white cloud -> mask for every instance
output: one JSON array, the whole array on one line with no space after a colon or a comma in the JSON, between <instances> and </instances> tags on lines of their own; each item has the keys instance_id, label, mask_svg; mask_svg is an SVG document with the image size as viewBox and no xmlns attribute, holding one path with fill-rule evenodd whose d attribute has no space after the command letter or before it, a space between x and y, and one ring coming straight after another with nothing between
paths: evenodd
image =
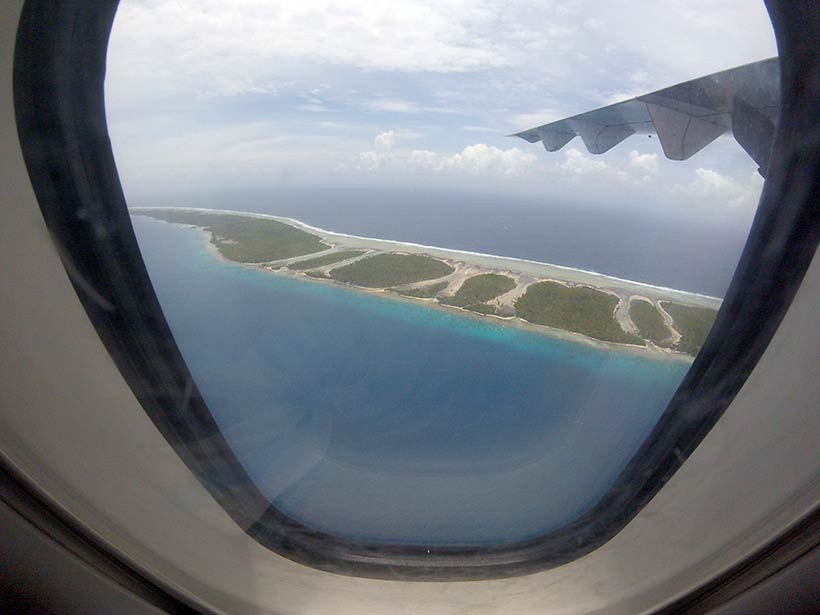
<instances>
[{"instance_id":1,"label":"white cloud","mask_svg":"<svg viewBox=\"0 0 820 615\"><path fill-rule=\"evenodd\" d=\"M657 173L658 169L658 153L648 154L640 154L635 150L630 151L630 166L651 175Z\"/></svg>"},{"instance_id":2,"label":"white cloud","mask_svg":"<svg viewBox=\"0 0 820 615\"><path fill-rule=\"evenodd\" d=\"M533 153L523 151L517 147L503 149L483 144L476 144L464 148L462 152L445 158L444 168L453 167L466 171L472 174L498 174L508 176L520 176L529 171L537 159Z\"/></svg>"},{"instance_id":3,"label":"white cloud","mask_svg":"<svg viewBox=\"0 0 820 615\"><path fill-rule=\"evenodd\" d=\"M376 182L412 173L451 178L453 187L472 186L478 175L499 178L528 176L528 182L507 182L534 193L557 184L602 201L626 197L611 190L612 184L643 190L676 182L680 187L664 195L722 194L726 203L754 200L743 192L737 158L705 157L672 168L655 154L627 155L630 149L614 150L600 159L574 149L548 156L538 144L505 141L502 135L588 110L616 98L627 97L776 53L764 5L735 0L718 3L705 0L637 0L616 6L608 0L563 1L559 0L297 0L121 0L111 37L106 78L106 110L124 183L172 189L180 177L216 185L227 172L234 181L338 181L334 169L369 169L366 180ZM385 131L374 111L389 113L391 130ZM699 165L704 171L689 185L683 179ZM722 183L705 171L730 179Z\"/></svg>"},{"instance_id":4,"label":"white cloud","mask_svg":"<svg viewBox=\"0 0 820 615\"><path fill-rule=\"evenodd\" d=\"M388 130L388 131L381 133L374 138L374 143L377 148L387 150L392 149L396 139L396 133L392 130Z\"/></svg>"},{"instance_id":5,"label":"white cloud","mask_svg":"<svg viewBox=\"0 0 820 615\"><path fill-rule=\"evenodd\" d=\"M422 149L405 150L385 149L362 152L354 158L350 167L355 170L368 171L386 170L402 175L423 173L428 174L448 174L490 177L520 177L530 172L537 159L535 155L516 147L504 149L481 143L465 147L460 153L444 154Z\"/></svg>"},{"instance_id":6,"label":"white cloud","mask_svg":"<svg viewBox=\"0 0 820 615\"><path fill-rule=\"evenodd\" d=\"M490 0L417 0L366 2L359 0L296 0L271 3L266 0L123 0L119 7L110 43L109 72L116 83L113 92L122 100L149 84L156 90L197 92L202 95L227 95L281 92L284 87L316 78L319 82L342 66L364 71L453 74L502 68L507 76L538 82L544 78L575 83L582 91L590 80L601 81L596 69L608 70L607 79L653 87L775 54L773 38L764 7L741 0L719 3L704 0L670 1L640 0L615 6L608 0L590 0L580 3L534 0L501 3ZM611 53L601 54L608 45Z\"/></svg>"},{"instance_id":7,"label":"white cloud","mask_svg":"<svg viewBox=\"0 0 820 615\"><path fill-rule=\"evenodd\" d=\"M572 148L564 152L565 160L559 165L561 170L576 178L591 176L596 176L602 178L621 181L627 179L627 174L623 171L612 166L599 157L593 157L583 153L579 149Z\"/></svg>"},{"instance_id":8,"label":"white cloud","mask_svg":"<svg viewBox=\"0 0 820 615\"><path fill-rule=\"evenodd\" d=\"M130 80L158 84L164 89L189 89L207 95L234 95L252 92L271 93L280 90L282 73L301 80L315 72L303 73L299 70L307 63L316 66L345 66L363 70L452 73L503 66L509 62L509 52L501 39L492 41L482 34L494 25L494 13L460 0L420 0L412 2L362 2L354 0L305 0L271 3L264 0L197 0L155 1L123 0L119 7L111 40L108 68Z\"/></svg>"},{"instance_id":9,"label":"white cloud","mask_svg":"<svg viewBox=\"0 0 820 615\"><path fill-rule=\"evenodd\" d=\"M740 181L712 169L698 168L694 172L694 179L688 184L678 184L671 187L670 193L694 206L703 207L721 207L750 209L757 206L764 181L756 171L746 181Z\"/></svg>"}]
</instances>

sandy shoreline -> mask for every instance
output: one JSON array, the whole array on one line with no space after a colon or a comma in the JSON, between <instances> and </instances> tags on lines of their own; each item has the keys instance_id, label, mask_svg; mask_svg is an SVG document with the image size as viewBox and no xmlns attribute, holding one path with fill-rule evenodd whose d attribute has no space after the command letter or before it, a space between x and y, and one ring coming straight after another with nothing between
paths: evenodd
<instances>
[{"instance_id":1,"label":"sandy shoreline","mask_svg":"<svg viewBox=\"0 0 820 615\"><path fill-rule=\"evenodd\" d=\"M568 341L645 356L691 362L692 356L653 345L639 346L601 341L582 334L530 323L522 318L479 314L454 306L444 305L432 299L407 297L382 289L371 289L342 284L330 279L313 278L300 271L287 269L287 263L315 257L342 250L354 249L429 255L460 266L449 278L462 280L469 276L469 272L477 269L513 275L519 283L509 294L513 297L534 281L549 280L572 285L586 285L618 296L620 303L615 315L623 325L629 326L628 316L622 321L624 309L632 299L643 298L656 304L660 301L670 301L698 307L718 309L722 299L619 278L585 270L526 260L389 240L370 238L337 233L305 224L293 218L245 212L184 207L141 207L129 210L132 215L164 210L188 211L218 215L227 214L275 220L289 224L318 236L333 247L325 251L271 263L239 263L225 258L211 240L210 233L203 232L204 243L210 253L224 262L317 283L345 286L353 290L418 304L501 326L536 332ZM429 280L407 286L424 286L436 282ZM324 268L332 268L339 263L334 263Z\"/></svg>"}]
</instances>

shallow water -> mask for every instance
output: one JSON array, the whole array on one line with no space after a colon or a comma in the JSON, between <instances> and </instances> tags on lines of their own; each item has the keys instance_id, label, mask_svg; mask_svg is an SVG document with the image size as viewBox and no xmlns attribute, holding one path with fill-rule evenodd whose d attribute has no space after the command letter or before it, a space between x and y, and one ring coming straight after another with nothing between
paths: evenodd
<instances>
[{"instance_id":1,"label":"shallow water","mask_svg":"<svg viewBox=\"0 0 820 615\"><path fill-rule=\"evenodd\" d=\"M302 523L346 537L389 542L428 544L482 544L527 538L562 526L594 504L609 487L657 421L688 365L601 349L331 285L298 280L224 262L209 254L198 231L139 217L132 218L154 286L180 348L216 420L249 475L278 508Z\"/></svg>"}]
</instances>

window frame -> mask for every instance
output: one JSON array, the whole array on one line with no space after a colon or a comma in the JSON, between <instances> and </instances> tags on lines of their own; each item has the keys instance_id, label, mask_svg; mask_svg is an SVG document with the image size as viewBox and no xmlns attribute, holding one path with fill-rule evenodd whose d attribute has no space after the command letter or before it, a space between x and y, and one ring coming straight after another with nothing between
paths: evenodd
<instances>
[{"instance_id":1,"label":"window frame","mask_svg":"<svg viewBox=\"0 0 820 615\"><path fill-rule=\"evenodd\" d=\"M764 352L798 288L820 241L820 146L817 135L820 116L817 94L818 59L811 40L818 30L805 27L811 3L768 2L781 57L781 114L763 192L740 262L708 338L653 431L606 494L584 515L558 530L529 540L488 547L394 546L343 539L305 526L274 508L252 482L215 423L177 347L150 282L131 223L107 132L103 87L108 39L117 7L117 0L80 0L56 3L45 0L26 0L21 16L14 58L14 99L19 138L29 175L44 218L70 278L89 317L120 372L154 424L211 495L248 536L280 555L322 570L371 578L442 581L492 579L528 574L566 563L593 551L616 535L663 487L721 417Z\"/></svg>"}]
</instances>

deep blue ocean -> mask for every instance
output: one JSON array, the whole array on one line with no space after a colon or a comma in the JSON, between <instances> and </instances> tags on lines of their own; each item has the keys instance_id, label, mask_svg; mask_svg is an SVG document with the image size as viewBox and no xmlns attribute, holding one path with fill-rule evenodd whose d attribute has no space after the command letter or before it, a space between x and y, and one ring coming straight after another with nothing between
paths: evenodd
<instances>
[{"instance_id":1,"label":"deep blue ocean","mask_svg":"<svg viewBox=\"0 0 820 615\"><path fill-rule=\"evenodd\" d=\"M137 216L132 219L153 283L181 351L218 424L253 480L278 508L306 525L347 537L397 543L428 544L483 544L528 538L561 526L591 507L609 487L654 426L687 369L687 364L598 349L480 320L326 284L298 280L220 261L209 254L198 231ZM589 262L577 254L575 261L548 256L571 251L563 232L514 227L533 241L509 241L499 219L470 219L452 236L437 235L433 223L389 222L385 215L359 216L357 224L316 204L296 210L244 206L236 201L222 207L289 215L328 229L580 266L640 280L627 263L643 261L639 253L609 263L603 255L626 248L602 248ZM694 276L689 267L668 266L659 280L660 262L646 281L719 295L731 274L708 268ZM495 230L478 241L469 237L482 228ZM667 255L681 249L673 242L665 247ZM175 204L209 207L211 202Z\"/></svg>"}]
</instances>

